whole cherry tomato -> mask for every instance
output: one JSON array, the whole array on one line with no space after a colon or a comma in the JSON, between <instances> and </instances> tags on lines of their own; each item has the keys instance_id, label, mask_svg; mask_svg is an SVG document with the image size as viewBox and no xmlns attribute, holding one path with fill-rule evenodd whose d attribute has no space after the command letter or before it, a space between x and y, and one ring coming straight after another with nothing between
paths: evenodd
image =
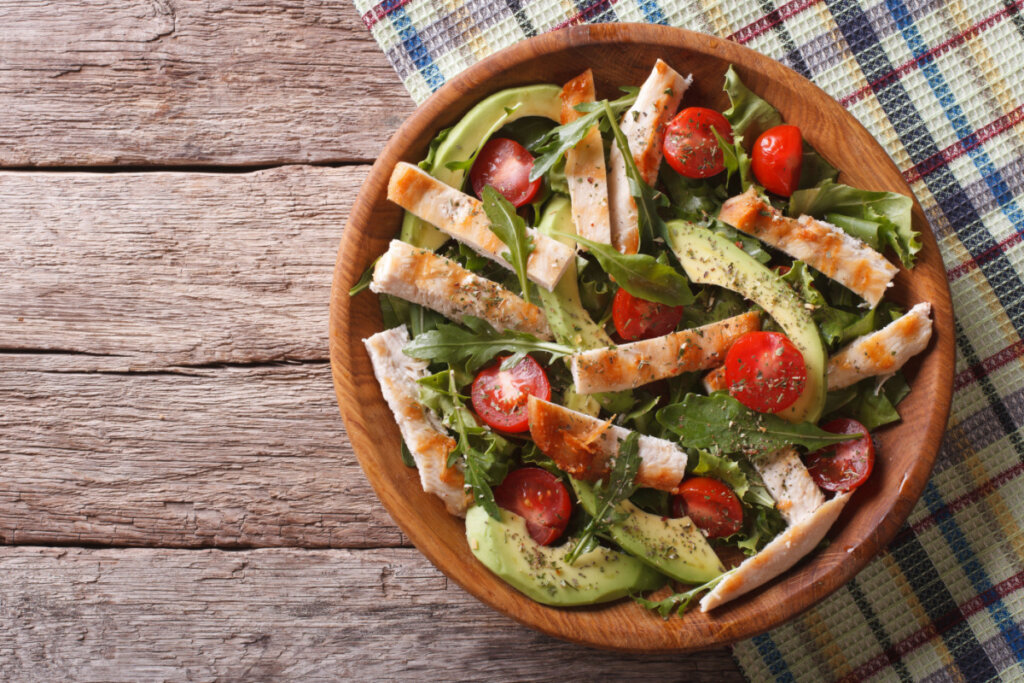
<instances>
[{"instance_id":1,"label":"whole cherry tomato","mask_svg":"<svg viewBox=\"0 0 1024 683\"><path fill-rule=\"evenodd\" d=\"M633 341L661 336L673 332L683 317L684 306L671 306L639 298L630 294L624 289L620 288L615 294L612 305L612 319L616 330L621 338L626 341Z\"/></svg>"},{"instance_id":2,"label":"whole cherry tomato","mask_svg":"<svg viewBox=\"0 0 1024 683\"><path fill-rule=\"evenodd\" d=\"M741 503L731 488L718 480L706 477L694 477L684 481L679 488L679 493L673 498L672 509L674 517L688 516L710 538L726 537L740 531L743 523L743 512Z\"/></svg>"},{"instance_id":3,"label":"whole cherry tomato","mask_svg":"<svg viewBox=\"0 0 1024 683\"><path fill-rule=\"evenodd\" d=\"M551 394L550 384L543 367L528 354L511 369L502 370L501 366L505 357L499 357L495 362L479 371L471 386L471 400L474 410L487 425L497 430L513 433L527 431L529 427L527 408L528 396L533 395L544 400L550 400Z\"/></svg>"},{"instance_id":4,"label":"whole cherry tomato","mask_svg":"<svg viewBox=\"0 0 1024 683\"><path fill-rule=\"evenodd\" d=\"M663 143L664 158L677 173L690 178L706 178L717 174L724 170L723 154L713 133L713 127L726 142L731 143L733 139L731 125L722 114L714 110L701 107L690 107L680 111L667 125Z\"/></svg>"},{"instance_id":5,"label":"whole cherry tomato","mask_svg":"<svg viewBox=\"0 0 1024 683\"><path fill-rule=\"evenodd\" d=\"M792 125L778 125L764 132L756 139L752 152L751 167L758 182L769 191L782 196L788 197L797 189L801 172L803 151L800 129Z\"/></svg>"},{"instance_id":6,"label":"whole cherry tomato","mask_svg":"<svg viewBox=\"0 0 1024 683\"><path fill-rule=\"evenodd\" d=\"M526 521L527 529L534 541L542 545L549 545L560 537L566 528L571 512L571 500L566 488L559 478L547 471L536 467L523 467L509 473L501 484L493 489L495 501L499 506L523 517Z\"/></svg>"},{"instance_id":7,"label":"whole cherry tomato","mask_svg":"<svg viewBox=\"0 0 1024 683\"><path fill-rule=\"evenodd\" d=\"M830 491L846 491L856 488L865 482L872 471L875 458L874 446L867 429L858 421L847 418L837 418L821 426L823 430L837 434L863 434L861 438L839 443L808 454L803 458L808 470L815 482L820 488Z\"/></svg>"},{"instance_id":8,"label":"whole cherry tomato","mask_svg":"<svg viewBox=\"0 0 1024 683\"><path fill-rule=\"evenodd\" d=\"M776 332L754 331L741 336L727 352L725 363L726 381L731 395L752 410L769 413L777 413L792 405L802 393L806 380L806 364L800 351L785 335Z\"/></svg>"},{"instance_id":9,"label":"whole cherry tomato","mask_svg":"<svg viewBox=\"0 0 1024 683\"><path fill-rule=\"evenodd\" d=\"M529 181L529 175L533 167L534 158L525 147L513 140L505 138L493 138L486 143L479 153L469 172L470 182L476 196L482 197L483 188L488 185L492 186L516 207L520 207L532 201L536 196L541 185L541 179Z\"/></svg>"}]
</instances>

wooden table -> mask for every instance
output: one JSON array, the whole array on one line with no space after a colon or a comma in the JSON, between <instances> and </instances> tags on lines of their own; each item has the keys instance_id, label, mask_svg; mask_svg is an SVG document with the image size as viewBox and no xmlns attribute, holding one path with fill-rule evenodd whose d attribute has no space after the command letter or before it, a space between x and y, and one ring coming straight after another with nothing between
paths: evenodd
<instances>
[{"instance_id":1,"label":"wooden table","mask_svg":"<svg viewBox=\"0 0 1024 683\"><path fill-rule=\"evenodd\" d=\"M359 678L492 679L683 678L696 681L742 680L727 651L647 658L597 651L549 639L494 613L451 584L411 546L380 505L351 453L333 396L327 354L327 301L335 253L349 205L380 147L414 106L349 2L285 0L0 0L0 314L0 607L0 680L251 680Z\"/></svg>"}]
</instances>

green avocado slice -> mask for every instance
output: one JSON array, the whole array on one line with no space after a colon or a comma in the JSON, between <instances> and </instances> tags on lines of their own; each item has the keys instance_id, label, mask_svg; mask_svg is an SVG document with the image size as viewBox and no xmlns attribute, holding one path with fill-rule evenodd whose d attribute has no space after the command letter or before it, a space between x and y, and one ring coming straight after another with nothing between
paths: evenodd
<instances>
[{"instance_id":1,"label":"green avocado slice","mask_svg":"<svg viewBox=\"0 0 1024 683\"><path fill-rule=\"evenodd\" d=\"M541 546L531 538L522 517L506 510L501 510L502 521L494 520L480 505L469 509L466 518L466 532L469 546L475 557L496 575L536 602L554 606L573 606L594 604L615 600L631 594L657 589L664 584L664 576L626 554L601 547L580 555L572 566L564 560L572 547L571 541L556 547Z\"/></svg>"},{"instance_id":2,"label":"green avocado slice","mask_svg":"<svg viewBox=\"0 0 1024 683\"><path fill-rule=\"evenodd\" d=\"M471 159L493 134L503 126L518 119L530 116L541 116L559 123L562 103L560 97L561 87L551 84L542 84L503 90L485 99L472 108L449 132L437 148L431 175L449 185L461 189L468 168L448 169L447 164L453 162L463 162ZM406 211L399 239L420 248L435 250L447 240L448 236Z\"/></svg>"},{"instance_id":3,"label":"green avocado slice","mask_svg":"<svg viewBox=\"0 0 1024 683\"><path fill-rule=\"evenodd\" d=\"M667 576L685 583L702 584L715 578L724 572L725 568L701 531L688 517L670 518L645 512L627 500L619 504L616 509L622 520L610 524L608 528L612 538L623 550ZM590 515L596 514L596 499L590 484L571 479L573 487L581 504Z\"/></svg>"},{"instance_id":4,"label":"green avocado slice","mask_svg":"<svg viewBox=\"0 0 1024 683\"><path fill-rule=\"evenodd\" d=\"M760 306L773 318L803 355L806 366L807 376L805 387L795 403L777 415L791 422L816 422L821 416L826 396L826 355L817 326L797 294L774 273L724 237L686 221L677 220L666 223L668 242L690 279L696 283L717 285L737 292Z\"/></svg>"}]
</instances>

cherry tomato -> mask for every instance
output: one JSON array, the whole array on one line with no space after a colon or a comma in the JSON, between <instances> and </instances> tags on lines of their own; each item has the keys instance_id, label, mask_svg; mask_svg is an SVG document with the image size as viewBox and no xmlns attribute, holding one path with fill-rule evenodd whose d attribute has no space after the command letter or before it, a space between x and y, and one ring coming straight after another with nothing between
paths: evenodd
<instances>
[{"instance_id":1,"label":"cherry tomato","mask_svg":"<svg viewBox=\"0 0 1024 683\"><path fill-rule=\"evenodd\" d=\"M779 195L788 197L797 189L801 171L803 150L800 129L792 125L778 125L764 132L756 139L752 152L751 166L757 180L769 191Z\"/></svg>"},{"instance_id":2,"label":"cherry tomato","mask_svg":"<svg viewBox=\"0 0 1024 683\"><path fill-rule=\"evenodd\" d=\"M551 398L551 388L544 369L530 356L526 356L510 370L502 370L501 365L506 357L499 357L495 362L479 371L471 386L471 400L474 410L488 426L501 431L514 433L528 431L527 401L530 394L547 401Z\"/></svg>"},{"instance_id":3,"label":"cherry tomato","mask_svg":"<svg viewBox=\"0 0 1024 683\"><path fill-rule=\"evenodd\" d=\"M525 467L510 472L501 484L493 489L494 499L499 506L523 517L526 521L527 529L534 541L542 545L549 545L560 537L564 531L571 513L571 501L566 487L556 476L545 470L534 467Z\"/></svg>"},{"instance_id":4,"label":"cherry tomato","mask_svg":"<svg viewBox=\"0 0 1024 683\"><path fill-rule=\"evenodd\" d=\"M710 538L726 537L737 532L742 528L743 518L742 506L738 498L729 486L715 479L704 477L694 477L683 482L679 488L679 493L673 497L672 507L673 515L679 517L686 515Z\"/></svg>"},{"instance_id":5,"label":"cherry tomato","mask_svg":"<svg viewBox=\"0 0 1024 683\"><path fill-rule=\"evenodd\" d=\"M837 418L821 426L823 430L837 434L864 434L861 438L833 445L806 455L804 460L808 470L817 485L823 489L836 492L852 490L865 482L872 471L875 457L874 446L867 429L860 423L850 418Z\"/></svg>"},{"instance_id":6,"label":"cherry tomato","mask_svg":"<svg viewBox=\"0 0 1024 683\"><path fill-rule=\"evenodd\" d=\"M484 145L470 169L469 176L470 182L476 195L482 198L483 188L488 185L492 186L516 207L520 207L532 201L537 194L541 185L541 178L530 183L529 174L533 167L534 158L525 147L513 140L504 138L493 138Z\"/></svg>"},{"instance_id":7,"label":"cherry tomato","mask_svg":"<svg viewBox=\"0 0 1024 683\"><path fill-rule=\"evenodd\" d=\"M731 143L733 139L731 125L722 114L714 110L701 107L690 107L680 111L667 125L663 145L664 157L673 169L683 176L691 178L706 178L717 174L724 170L723 154L711 129L714 128L725 141Z\"/></svg>"},{"instance_id":8,"label":"cherry tomato","mask_svg":"<svg viewBox=\"0 0 1024 683\"><path fill-rule=\"evenodd\" d=\"M741 336L728 351L725 362L726 381L731 395L745 405L755 411L773 413L781 411L793 404L802 393L806 379L806 366L802 354L785 335L775 332L754 331Z\"/></svg>"},{"instance_id":9,"label":"cherry tomato","mask_svg":"<svg viewBox=\"0 0 1024 683\"><path fill-rule=\"evenodd\" d=\"M636 297L621 288L615 294L612 305L612 319L616 330L623 341L633 341L661 336L673 332L683 317L684 306L670 306Z\"/></svg>"}]
</instances>

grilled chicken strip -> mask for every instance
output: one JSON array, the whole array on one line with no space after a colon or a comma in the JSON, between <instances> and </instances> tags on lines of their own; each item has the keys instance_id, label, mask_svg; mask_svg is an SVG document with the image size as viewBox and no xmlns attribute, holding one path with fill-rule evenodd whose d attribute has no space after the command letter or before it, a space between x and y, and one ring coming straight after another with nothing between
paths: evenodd
<instances>
[{"instance_id":1,"label":"grilled chicken strip","mask_svg":"<svg viewBox=\"0 0 1024 683\"><path fill-rule=\"evenodd\" d=\"M610 469L610 462L618 452L619 444L630 434L629 430L575 411L530 395L528 405L529 425L532 438L542 452L553 459L560 468L581 481L596 481L606 476ZM651 436L641 435L638 443L641 462L635 481L638 486L673 492L680 483L685 473L687 455L671 442Z\"/></svg>"},{"instance_id":2,"label":"grilled chicken strip","mask_svg":"<svg viewBox=\"0 0 1024 683\"><path fill-rule=\"evenodd\" d=\"M393 172L388 186L388 199L425 221L434 225L444 232L470 247L478 253L512 270L512 265L501 255L509 249L490 229L490 222L479 200L443 183L416 166L400 161ZM527 260L527 277L549 291L554 288L575 255L573 249L530 228L528 232L533 241L534 248Z\"/></svg>"},{"instance_id":3,"label":"grilled chicken strip","mask_svg":"<svg viewBox=\"0 0 1024 683\"><path fill-rule=\"evenodd\" d=\"M877 251L834 225L806 216L795 219L786 217L756 194L752 186L744 193L726 200L720 211L720 220L806 263L860 296L872 307L876 307L899 270Z\"/></svg>"},{"instance_id":4,"label":"grilled chicken strip","mask_svg":"<svg viewBox=\"0 0 1024 683\"><path fill-rule=\"evenodd\" d=\"M456 469L447 467L447 458L457 444L447 433L439 418L419 402L417 380L428 375L427 363L405 355L401 350L411 339L404 325L372 335L364 341L384 397L398 424L402 437L416 464L424 491L439 496L450 514L463 517L472 498L465 491L463 474Z\"/></svg>"},{"instance_id":5,"label":"grilled chicken strip","mask_svg":"<svg viewBox=\"0 0 1024 683\"><path fill-rule=\"evenodd\" d=\"M485 320L500 332L509 329L528 333L545 340L553 338L543 311L500 285L477 275L451 260L424 249L419 249L398 240L392 240L388 251L377 261L370 287L373 292L393 295L434 310L459 323L467 314Z\"/></svg>"}]
</instances>

